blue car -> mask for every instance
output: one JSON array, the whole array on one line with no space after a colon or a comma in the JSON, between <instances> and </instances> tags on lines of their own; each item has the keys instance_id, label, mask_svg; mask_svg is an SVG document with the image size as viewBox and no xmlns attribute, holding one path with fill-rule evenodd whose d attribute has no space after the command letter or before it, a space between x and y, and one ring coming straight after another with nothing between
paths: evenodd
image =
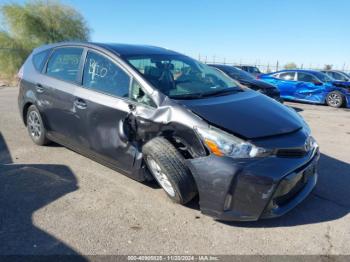
<instances>
[{"instance_id":1,"label":"blue car","mask_svg":"<svg viewBox=\"0 0 350 262\"><path fill-rule=\"evenodd\" d=\"M286 100L310 102L320 104L326 104L332 107L350 107L350 82L338 81L331 78L322 72L311 70L283 70L277 72L261 75L258 78L269 83L276 85L280 91L281 97Z\"/></svg>"},{"instance_id":2,"label":"blue car","mask_svg":"<svg viewBox=\"0 0 350 262\"><path fill-rule=\"evenodd\" d=\"M320 71L324 73L333 79L339 81L349 82L350 80L350 76L344 72L337 70L322 70L324 71Z\"/></svg>"}]
</instances>

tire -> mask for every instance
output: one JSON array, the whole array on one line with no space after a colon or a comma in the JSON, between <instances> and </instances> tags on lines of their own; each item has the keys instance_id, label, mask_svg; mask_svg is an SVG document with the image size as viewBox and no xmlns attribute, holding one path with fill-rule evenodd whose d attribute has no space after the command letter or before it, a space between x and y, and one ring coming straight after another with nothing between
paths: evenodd
<instances>
[{"instance_id":1,"label":"tire","mask_svg":"<svg viewBox=\"0 0 350 262\"><path fill-rule=\"evenodd\" d=\"M326 97L326 101L327 105L332 107L339 108L343 106L345 102L345 98L343 94L342 94L338 91L331 91L333 92L328 93Z\"/></svg>"},{"instance_id":2,"label":"tire","mask_svg":"<svg viewBox=\"0 0 350 262\"><path fill-rule=\"evenodd\" d=\"M46 130L44 126L42 118L39 111L35 105L31 105L28 109L26 117L26 120L27 128L29 135L34 143L41 146L46 145L50 142L46 137Z\"/></svg>"},{"instance_id":3,"label":"tire","mask_svg":"<svg viewBox=\"0 0 350 262\"><path fill-rule=\"evenodd\" d=\"M185 161L183 157L169 141L158 136L147 143L143 147L143 153L144 159L150 172L169 197L175 202L180 204L184 204L188 202L196 195L197 191L195 182L188 168L185 164Z\"/></svg>"}]
</instances>

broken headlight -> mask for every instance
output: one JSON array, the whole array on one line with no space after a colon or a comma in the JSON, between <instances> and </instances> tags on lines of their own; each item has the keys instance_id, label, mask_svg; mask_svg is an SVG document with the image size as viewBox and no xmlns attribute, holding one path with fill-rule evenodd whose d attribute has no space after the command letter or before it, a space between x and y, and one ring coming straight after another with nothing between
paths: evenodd
<instances>
[{"instance_id":1,"label":"broken headlight","mask_svg":"<svg viewBox=\"0 0 350 262\"><path fill-rule=\"evenodd\" d=\"M225 132L215 127L203 128L196 127L195 129L198 134L210 152L217 156L228 156L234 158L249 158L260 157L265 156L270 154L270 151L260 147L254 145L235 136Z\"/></svg>"}]
</instances>

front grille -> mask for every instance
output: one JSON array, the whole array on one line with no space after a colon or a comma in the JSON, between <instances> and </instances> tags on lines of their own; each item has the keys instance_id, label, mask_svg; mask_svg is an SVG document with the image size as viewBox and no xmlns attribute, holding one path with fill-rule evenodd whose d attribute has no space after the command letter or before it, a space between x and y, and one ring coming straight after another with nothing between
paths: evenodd
<instances>
[{"instance_id":1,"label":"front grille","mask_svg":"<svg viewBox=\"0 0 350 262\"><path fill-rule=\"evenodd\" d=\"M276 156L277 155L279 157L302 157L306 155L307 153L308 152L304 149L300 149L301 148L297 149L281 149L277 150Z\"/></svg>"}]
</instances>

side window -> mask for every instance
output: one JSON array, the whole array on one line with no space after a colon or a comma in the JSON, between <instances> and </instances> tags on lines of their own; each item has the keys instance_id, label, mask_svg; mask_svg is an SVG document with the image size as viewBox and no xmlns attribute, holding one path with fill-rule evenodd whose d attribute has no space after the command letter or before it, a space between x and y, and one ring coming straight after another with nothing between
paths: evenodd
<instances>
[{"instance_id":1,"label":"side window","mask_svg":"<svg viewBox=\"0 0 350 262\"><path fill-rule=\"evenodd\" d=\"M347 81L347 78L341 74L336 72L332 72L332 73L331 77L335 79L336 80L343 81Z\"/></svg>"},{"instance_id":2,"label":"side window","mask_svg":"<svg viewBox=\"0 0 350 262\"><path fill-rule=\"evenodd\" d=\"M251 67L251 73L255 73L260 74L261 73L259 69L256 67Z\"/></svg>"},{"instance_id":3,"label":"side window","mask_svg":"<svg viewBox=\"0 0 350 262\"><path fill-rule=\"evenodd\" d=\"M79 48L70 47L68 48L59 48L54 51L51 56L48 62L46 73L47 75L63 80L73 82L77 82L77 77L79 70L79 65L83 49Z\"/></svg>"},{"instance_id":4,"label":"side window","mask_svg":"<svg viewBox=\"0 0 350 262\"><path fill-rule=\"evenodd\" d=\"M330 77L333 77L333 73L331 72L326 71L322 71L322 73L323 73Z\"/></svg>"},{"instance_id":5,"label":"side window","mask_svg":"<svg viewBox=\"0 0 350 262\"><path fill-rule=\"evenodd\" d=\"M46 61L46 59L50 51L50 49L48 50L46 50L33 55L32 61L34 66L37 71L41 72Z\"/></svg>"},{"instance_id":6,"label":"side window","mask_svg":"<svg viewBox=\"0 0 350 262\"><path fill-rule=\"evenodd\" d=\"M307 82L308 82L312 83L319 82L315 77L309 74L304 73L300 72L298 72L298 81Z\"/></svg>"},{"instance_id":7,"label":"side window","mask_svg":"<svg viewBox=\"0 0 350 262\"><path fill-rule=\"evenodd\" d=\"M152 99L142 90L141 86L137 81L133 80L131 88L130 97L130 99L136 102L151 106L152 107L156 107L156 106Z\"/></svg>"},{"instance_id":8,"label":"side window","mask_svg":"<svg viewBox=\"0 0 350 262\"><path fill-rule=\"evenodd\" d=\"M83 78L83 86L87 88L111 95L121 97L129 97L130 78L128 74L127 74L113 62L107 58L94 52L89 51L87 55L84 67Z\"/></svg>"},{"instance_id":9,"label":"side window","mask_svg":"<svg viewBox=\"0 0 350 262\"><path fill-rule=\"evenodd\" d=\"M280 79L290 81L294 81L295 76L295 72L287 72L283 73L280 73L279 76Z\"/></svg>"},{"instance_id":10,"label":"side window","mask_svg":"<svg viewBox=\"0 0 350 262\"><path fill-rule=\"evenodd\" d=\"M329 74L326 74L336 80L340 80L342 79L338 77L340 76L336 73L334 72L329 72Z\"/></svg>"}]
</instances>

